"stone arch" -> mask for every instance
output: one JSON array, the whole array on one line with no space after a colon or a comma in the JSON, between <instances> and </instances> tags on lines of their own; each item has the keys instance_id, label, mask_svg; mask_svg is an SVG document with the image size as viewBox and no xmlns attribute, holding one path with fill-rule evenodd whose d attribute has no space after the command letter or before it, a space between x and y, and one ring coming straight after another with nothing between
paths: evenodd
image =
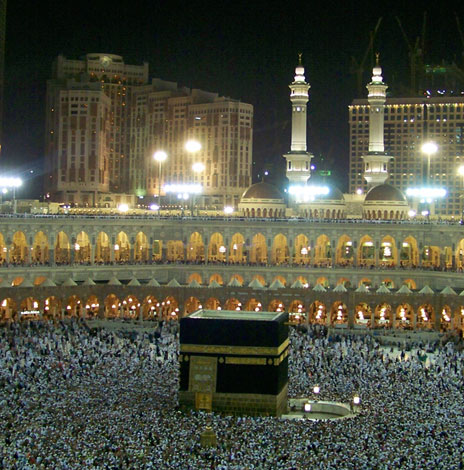
<instances>
[{"instance_id":1,"label":"stone arch","mask_svg":"<svg viewBox=\"0 0 464 470\"><path fill-rule=\"evenodd\" d=\"M353 264L354 256L353 240L348 235L344 234L338 239L336 251L336 264L343 266L350 266Z\"/></svg>"},{"instance_id":2,"label":"stone arch","mask_svg":"<svg viewBox=\"0 0 464 470\"><path fill-rule=\"evenodd\" d=\"M11 264L15 264L17 265L22 264L26 264L28 260L29 248L27 243L26 236L23 231L18 231L13 234L12 243L10 249L10 257L9 259Z\"/></svg>"},{"instance_id":3,"label":"stone arch","mask_svg":"<svg viewBox=\"0 0 464 470\"><path fill-rule=\"evenodd\" d=\"M310 287L309 286L309 281L304 276L300 275L295 278L295 281L299 280L303 285L306 288Z\"/></svg>"},{"instance_id":4,"label":"stone arch","mask_svg":"<svg viewBox=\"0 0 464 470\"><path fill-rule=\"evenodd\" d=\"M274 237L272 246L271 263L276 265L288 263L289 261L289 250L286 236L280 233Z\"/></svg>"},{"instance_id":5,"label":"stone arch","mask_svg":"<svg viewBox=\"0 0 464 470\"><path fill-rule=\"evenodd\" d=\"M172 262L179 261L183 261L184 259L184 245L182 241L180 240L169 240L166 247L167 251L167 260Z\"/></svg>"},{"instance_id":6,"label":"stone arch","mask_svg":"<svg viewBox=\"0 0 464 470\"><path fill-rule=\"evenodd\" d=\"M8 298L3 298L0 304L0 322L3 323L13 321L17 318L17 305L15 301L11 298L7 297Z\"/></svg>"},{"instance_id":7,"label":"stone arch","mask_svg":"<svg viewBox=\"0 0 464 470\"><path fill-rule=\"evenodd\" d=\"M188 298L187 298L184 305L184 314L187 315L192 313L202 308L202 307L201 303L199 299L193 296L192 296Z\"/></svg>"},{"instance_id":8,"label":"stone arch","mask_svg":"<svg viewBox=\"0 0 464 470\"><path fill-rule=\"evenodd\" d=\"M441 309L440 322L440 328L443 332L444 331L451 329L451 325L452 315L451 309L448 305L444 305Z\"/></svg>"},{"instance_id":9,"label":"stone arch","mask_svg":"<svg viewBox=\"0 0 464 470\"><path fill-rule=\"evenodd\" d=\"M347 325L348 319L348 313L347 306L341 301L337 301L332 304L330 316L330 321L331 325Z\"/></svg>"},{"instance_id":10,"label":"stone arch","mask_svg":"<svg viewBox=\"0 0 464 470\"><path fill-rule=\"evenodd\" d=\"M14 278L11 284L11 286L16 287L16 286L20 286L24 281L24 277L20 276L18 276Z\"/></svg>"},{"instance_id":11,"label":"stone arch","mask_svg":"<svg viewBox=\"0 0 464 470\"><path fill-rule=\"evenodd\" d=\"M49 262L49 245L48 238L43 231L40 231L35 234L33 242L31 249L31 262L35 264L45 264Z\"/></svg>"},{"instance_id":12,"label":"stone arch","mask_svg":"<svg viewBox=\"0 0 464 470\"><path fill-rule=\"evenodd\" d=\"M227 310L236 310L238 311L242 309L242 304L238 299L234 298L228 298L225 303L224 305L224 309Z\"/></svg>"},{"instance_id":13,"label":"stone arch","mask_svg":"<svg viewBox=\"0 0 464 470\"><path fill-rule=\"evenodd\" d=\"M231 282L234 278L235 279L239 282L242 287L244 283L244 280L242 276L238 274L233 274L231 277Z\"/></svg>"},{"instance_id":14,"label":"stone arch","mask_svg":"<svg viewBox=\"0 0 464 470\"><path fill-rule=\"evenodd\" d=\"M22 300L20 304L20 320L39 320L42 313L40 309L40 304L38 300L31 296Z\"/></svg>"},{"instance_id":15,"label":"stone arch","mask_svg":"<svg viewBox=\"0 0 464 470\"><path fill-rule=\"evenodd\" d=\"M270 312L280 312L285 311L285 307L283 301L279 299L274 299L269 303L268 310Z\"/></svg>"},{"instance_id":16,"label":"stone arch","mask_svg":"<svg viewBox=\"0 0 464 470\"><path fill-rule=\"evenodd\" d=\"M419 253L417 240L412 236L408 236L403 240L401 248L399 257L400 261L400 267L415 267L419 265Z\"/></svg>"},{"instance_id":17,"label":"stone arch","mask_svg":"<svg viewBox=\"0 0 464 470\"><path fill-rule=\"evenodd\" d=\"M286 280L283 276L279 275L278 275L274 277L273 282L277 280L280 282L285 286L287 285L287 281Z\"/></svg>"},{"instance_id":18,"label":"stone arch","mask_svg":"<svg viewBox=\"0 0 464 470\"><path fill-rule=\"evenodd\" d=\"M315 248L315 254L314 261L315 265L320 266L331 266L332 249L330 241L327 235L323 234L317 238Z\"/></svg>"},{"instance_id":19,"label":"stone arch","mask_svg":"<svg viewBox=\"0 0 464 470\"><path fill-rule=\"evenodd\" d=\"M406 285L409 289L414 290L418 289L417 288L417 285L415 281L412 279L407 279L403 281L403 285Z\"/></svg>"},{"instance_id":20,"label":"stone arch","mask_svg":"<svg viewBox=\"0 0 464 470\"><path fill-rule=\"evenodd\" d=\"M2 233L0 233L0 265L3 265L6 261L7 257L7 253L8 249L6 244L5 241L4 237Z\"/></svg>"},{"instance_id":21,"label":"stone arch","mask_svg":"<svg viewBox=\"0 0 464 470\"><path fill-rule=\"evenodd\" d=\"M348 278L344 277L337 279L337 284L335 285L339 285L341 284L347 289L351 287L351 282Z\"/></svg>"},{"instance_id":22,"label":"stone arch","mask_svg":"<svg viewBox=\"0 0 464 470\"><path fill-rule=\"evenodd\" d=\"M234 263L238 264L245 263L247 259L245 244L245 239L241 233L235 233L231 239L229 250L229 263Z\"/></svg>"},{"instance_id":23,"label":"stone arch","mask_svg":"<svg viewBox=\"0 0 464 470\"><path fill-rule=\"evenodd\" d=\"M211 297L207 299L205 303L205 309L210 310L221 310L221 307L220 302L217 298L213 297Z\"/></svg>"},{"instance_id":24,"label":"stone arch","mask_svg":"<svg viewBox=\"0 0 464 470\"><path fill-rule=\"evenodd\" d=\"M396 266L398 263L398 257L397 248L395 240L392 236L388 235L381 240L380 246L379 259L381 265L388 266Z\"/></svg>"},{"instance_id":25,"label":"stone arch","mask_svg":"<svg viewBox=\"0 0 464 470\"><path fill-rule=\"evenodd\" d=\"M455 258L456 268L460 271L464 271L464 238L458 242L458 243L456 247L455 254ZM1 239L0 242L1 244Z\"/></svg>"},{"instance_id":26,"label":"stone arch","mask_svg":"<svg viewBox=\"0 0 464 470\"><path fill-rule=\"evenodd\" d=\"M103 232L99 232L96 238L95 249L95 254L94 259L95 263L100 264L106 264L110 263L111 259L111 254L110 241L107 233Z\"/></svg>"},{"instance_id":27,"label":"stone arch","mask_svg":"<svg viewBox=\"0 0 464 470\"><path fill-rule=\"evenodd\" d=\"M373 240L370 236L366 235L361 238L359 243L358 256L358 266L362 267L366 266L370 267L375 265L375 245Z\"/></svg>"},{"instance_id":28,"label":"stone arch","mask_svg":"<svg viewBox=\"0 0 464 470\"><path fill-rule=\"evenodd\" d=\"M156 297L151 295L147 295L149 296L145 297L142 303L142 314L144 320L154 320L158 318L160 304Z\"/></svg>"},{"instance_id":29,"label":"stone arch","mask_svg":"<svg viewBox=\"0 0 464 470\"><path fill-rule=\"evenodd\" d=\"M257 312L262 311L262 305L260 301L259 301L255 298L251 298L246 302L244 310L247 311L253 311Z\"/></svg>"},{"instance_id":30,"label":"stone arch","mask_svg":"<svg viewBox=\"0 0 464 470\"><path fill-rule=\"evenodd\" d=\"M329 282L327 277L323 276L319 277L318 277L316 281L316 285L318 285L318 284L326 288L330 287L329 286Z\"/></svg>"},{"instance_id":31,"label":"stone arch","mask_svg":"<svg viewBox=\"0 0 464 470\"><path fill-rule=\"evenodd\" d=\"M304 322L306 317L306 313L303 301L298 299L294 299L290 304L288 308L289 318L289 320L296 323L300 323Z\"/></svg>"},{"instance_id":32,"label":"stone arch","mask_svg":"<svg viewBox=\"0 0 464 470\"><path fill-rule=\"evenodd\" d=\"M121 303L119 299L115 294L111 293L105 298L104 303L104 314L105 318L118 318L122 316Z\"/></svg>"},{"instance_id":33,"label":"stone arch","mask_svg":"<svg viewBox=\"0 0 464 470\"><path fill-rule=\"evenodd\" d=\"M268 285L265 279L262 275L257 274L253 276L252 280L257 280L264 286Z\"/></svg>"},{"instance_id":34,"label":"stone arch","mask_svg":"<svg viewBox=\"0 0 464 470\"><path fill-rule=\"evenodd\" d=\"M220 285L222 286L224 283L223 278L220 274L216 273L215 273L211 275L209 279L209 285L213 280L215 281Z\"/></svg>"},{"instance_id":35,"label":"stone arch","mask_svg":"<svg viewBox=\"0 0 464 470\"><path fill-rule=\"evenodd\" d=\"M260 233L253 235L250 253L250 262L254 264L267 264L267 248L265 236Z\"/></svg>"},{"instance_id":36,"label":"stone arch","mask_svg":"<svg viewBox=\"0 0 464 470\"><path fill-rule=\"evenodd\" d=\"M77 234L76 239L74 246L74 259L75 263L84 264L90 264L91 259L90 255L91 249L89 237L87 233L82 231Z\"/></svg>"},{"instance_id":37,"label":"stone arch","mask_svg":"<svg viewBox=\"0 0 464 470\"><path fill-rule=\"evenodd\" d=\"M417 310L416 319L416 329L433 329L435 324L435 311L432 305L427 303L423 303L425 304L421 304Z\"/></svg>"},{"instance_id":38,"label":"stone arch","mask_svg":"<svg viewBox=\"0 0 464 470\"><path fill-rule=\"evenodd\" d=\"M200 274L196 272L193 273L188 276L187 281L187 285L188 285L195 280L197 282L201 285L202 283L202 278Z\"/></svg>"},{"instance_id":39,"label":"stone arch","mask_svg":"<svg viewBox=\"0 0 464 470\"><path fill-rule=\"evenodd\" d=\"M223 263L226 258L226 248L222 234L218 232L216 232L211 235L209 244L208 249L208 262L219 262Z\"/></svg>"},{"instance_id":40,"label":"stone arch","mask_svg":"<svg viewBox=\"0 0 464 470\"><path fill-rule=\"evenodd\" d=\"M390 289L394 289L395 288L395 284L394 281L390 278L386 278L382 280L382 284L386 287Z\"/></svg>"},{"instance_id":41,"label":"stone arch","mask_svg":"<svg viewBox=\"0 0 464 470\"><path fill-rule=\"evenodd\" d=\"M202 235L198 232L193 232L190 236L189 241L187 247L187 260L190 261L203 262L205 254L205 248Z\"/></svg>"},{"instance_id":42,"label":"stone arch","mask_svg":"<svg viewBox=\"0 0 464 470\"><path fill-rule=\"evenodd\" d=\"M147 262L148 260L149 246L147 237L144 232L141 231L137 233L135 238L134 249L134 260L137 262Z\"/></svg>"},{"instance_id":43,"label":"stone arch","mask_svg":"<svg viewBox=\"0 0 464 470\"><path fill-rule=\"evenodd\" d=\"M100 306L98 298L94 295L93 294L88 297L88 298L85 303L85 318L89 319L93 319L98 317L99 311Z\"/></svg>"},{"instance_id":44,"label":"stone arch","mask_svg":"<svg viewBox=\"0 0 464 470\"><path fill-rule=\"evenodd\" d=\"M72 295L67 299L66 303L66 307L64 309L63 316L66 318L70 318L74 317L78 318L83 316L82 311L83 313L83 305L80 299L77 295Z\"/></svg>"},{"instance_id":45,"label":"stone arch","mask_svg":"<svg viewBox=\"0 0 464 470\"><path fill-rule=\"evenodd\" d=\"M321 302L316 300L310 306L308 314L309 324L315 324L326 325L327 321L327 310L325 304Z\"/></svg>"},{"instance_id":46,"label":"stone arch","mask_svg":"<svg viewBox=\"0 0 464 470\"><path fill-rule=\"evenodd\" d=\"M37 276L34 280L33 282L34 286L39 286L48 279L47 278L46 276Z\"/></svg>"},{"instance_id":47,"label":"stone arch","mask_svg":"<svg viewBox=\"0 0 464 470\"><path fill-rule=\"evenodd\" d=\"M162 240L154 240L153 243L152 260L155 261L162 261L163 253L162 254L163 248L163 244Z\"/></svg>"},{"instance_id":48,"label":"stone arch","mask_svg":"<svg viewBox=\"0 0 464 470\"><path fill-rule=\"evenodd\" d=\"M359 280L358 286L359 288L362 284L363 285L369 289L370 289L372 285L372 281L368 278L365 277Z\"/></svg>"},{"instance_id":49,"label":"stone arch","mask_svg":"<svg viewBox=\"0 0 464 470\"><path fill-rule=\"evenodd\" d=\"M436 246L427 245L423 247L421 255L421 261L423 267L431 267L435 268L440 266L440 259L441 251L440 247Z\"/></svg>"},{"instance_id":50,"label":"stone arch","mask_svg":"<svg viewBox=\"0 0 464 470\"><path fill-rule=\"evenodd\" d=\"M396 311L395 328L404 329L412 329L413 325L413 319L414 311L410 304L406 303L402 303L397 307Z\"/></svg>"},{"instance_id":51,"label":"stone arch","mask_svg":"<svg viewBox=\"0 0 464 470\"><path fill-rule=\"evenodd\" d=\"M370 327L371 325L371 316L372 314L370 306L366 303L364 302L360 302L355 308L355 325L357 325L366 327Z\"/></svg>"},{"instance_id":52,"label":"stone arch","mask_svg":"<svg viewBox=\"0 0 464 470\"><path fill-rule=\"evenodd\" d=\"M308 265L310 262L310 252L311 248L309 244L309 240L307 236L303 234L298 234L294 240L294 263L300 265Z\"/></svg>"},{"instance_id":53,"label":"stone arch","mask_svg":"<svg viewBox=\"0 0 464 470\"><path fill-rule=\"evenodd\" d=\"M114 258L117 263L129 263L131 256L131 247L128 235L124 231L120 231L116 237L116 241L114 247Z\"/></svg>"},{"instance_id":54,"label":"stone arch","mask_svg":"<svg viewBox=\"0 0 464 470\"><path fill-rule=\"evenodd\" d=\"M374 312L374 327L379 328L391 328L393 324L392 311L391 305L387 303L383 303L376 305Z\"/></svg>"},{"instance_id":55,"label":"stone arch","mask_svg":"<svg viewBox=\"0 0 464 470\"><path fill-rule=\"evenodd\" d=\"M122 313L123 318L133 319L137 319L139 316L139 311L140 303L136 296L129 294L123 299L121 307Z\"/></svg>"},{"instance_id":56,"label":"stone arch","mask_svg":"<svg viewBox=\"0 0 464 470\"><path fill-rule=\"evenodd\" d=\"M177 300L172 296L167 296L161 303L161 315L162 319L167 320L175 320L179 319L179 305Z\"/></svg>"},{"instance_id":57,"label":"stone arch","mask_svg":"<svg viewBox=\"0 0 464 470\"><path fill-rule=\"evenodd\" d=\"M69 264L71 261L71 248L69 238L65 232L61 231L56 235L55 250L55 263L59 265L64 264Z\"/></svg>"},{"instance_id":58,"label":"stone arch","mask_svg":"<svg viewBox=\"0 0 464 470\"><path fill-rule=\"evenodd\" d=\"M46 319L57 319L61 318L62 314L62 303L60 299L55 296L51 296L46 298L44 302L43 312L43 317Z\"/></svg>"}]
</instances>

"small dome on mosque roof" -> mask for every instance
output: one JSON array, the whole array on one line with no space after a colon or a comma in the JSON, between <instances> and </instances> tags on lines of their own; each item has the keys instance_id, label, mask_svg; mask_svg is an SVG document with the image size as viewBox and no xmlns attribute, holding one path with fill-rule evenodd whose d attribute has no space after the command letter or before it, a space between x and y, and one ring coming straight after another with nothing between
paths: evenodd
<instances>
[{"instance_id":1,"label":"small dome on mosque roof","mask_svg":"<svg viewBox=\"0 0 464 470\"><path fill-rule=\"evenodd\" d=\"M391 201L405 203L407 202L406 198L402 192L398 189L388 184L382 184L374 187L369 190L365 198L365 202L384 201Z\"/></svg>"},{"instance_id":2,"label":"small dome on mosque roof","mask_svg":"<svg viewBox=\"0 0 464 470\"><path fill-rule=\"evenodd\" d=\"M243 194L241 199L270 199L283 200L283 197L279 190L274 186L268 183L261 182L251 185Z\"/></svg>"}]
</instances>

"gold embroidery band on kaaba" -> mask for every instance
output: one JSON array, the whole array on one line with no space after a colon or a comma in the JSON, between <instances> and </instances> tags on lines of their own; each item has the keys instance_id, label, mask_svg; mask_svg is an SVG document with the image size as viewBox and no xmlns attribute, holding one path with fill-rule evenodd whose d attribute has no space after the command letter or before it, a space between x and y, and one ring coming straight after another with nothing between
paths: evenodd
<instances>
[{"instance_id":1,"label":"gold embroidery band on kaaba","mask_svg":"<svg viewBox=\"0 0 464 470\"><path fill-rule=\"evenodd\" d=\"M266 355L271 356L279 356L289 345L289 340L288 338L278 347L243 346L215 345L183 344L180 345L180 353L185 353L218 354L225 355L238 355L251 356L255 355L264 356Z\"/></svg>"}]
</instances>

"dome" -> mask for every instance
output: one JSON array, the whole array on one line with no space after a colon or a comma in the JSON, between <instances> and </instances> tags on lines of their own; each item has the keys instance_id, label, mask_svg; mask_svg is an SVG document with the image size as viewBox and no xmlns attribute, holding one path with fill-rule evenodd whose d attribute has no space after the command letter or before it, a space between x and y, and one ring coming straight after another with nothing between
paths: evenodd
<instances>
[{"instance_id":1,"label":"dome","mask_svg":"<svg viewBox=\"0 0 464 470\"><path fill-rule=\"evenodd\" d=\"M370 189L366 195L365 202L371 202L380 201L384 202L389 201L393 201L401 203L405 203L407 202L406 198L402 192L396 188L390 185L386 184L381 184Z\"/></svg>"},{"instance_id":2,"label":"dome","mask_svg":"<svg viewBox=\"0 0 464 470\"><path fill-rule=\"evenodd\" d=\"M283 197L279 190L274 186L270 184L264 182L260 182L252 185L244 192L241 199L273 199L282 200Z\"/></svg>"}]
</instances>

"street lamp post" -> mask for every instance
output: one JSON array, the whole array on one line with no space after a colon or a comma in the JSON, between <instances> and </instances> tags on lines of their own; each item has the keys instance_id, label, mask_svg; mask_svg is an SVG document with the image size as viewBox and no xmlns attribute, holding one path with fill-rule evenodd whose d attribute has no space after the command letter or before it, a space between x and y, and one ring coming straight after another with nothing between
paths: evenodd
<instances>
[{"instance_id":1,"label":"street lamp post","mask_svg":"<svg viewBox=\"0 0 464 470\"><path fill-rule=\"evenodd\" d=\"M422 153L423 153L428 156L427 157L427 165L426 184L429 185L430 183L430 176L431 156L433 155L438 151L438 147L436 143L431 141L424 143L421 148Z\"/></svg>"},{"instance_id":2,"label":"street lamp post","mask_svg":"<svg viewBox=\"0 0 464 470\"><path fill-rule=\"evenodd\" d=\"M165 151L159 150L154 153L153 158L159 163L158 172L158 198L159 212L161 209L161 174L162 164L167 158L167 154Z\"/></svg>"},{"instance_id":3,"label":"street lamp post","mask_svg":"<svg viewBox=\"0 0 464 470\"><path fill-rule=\"evenodd\" d=\"M194 173L194 184L196 181L196 175L203 172L205 169L205 165L201 162L197 162L192 165L192 169ZM195 206L195 193L193 193L192 200L192 217Z\"/></svg>"}]
</instances>

